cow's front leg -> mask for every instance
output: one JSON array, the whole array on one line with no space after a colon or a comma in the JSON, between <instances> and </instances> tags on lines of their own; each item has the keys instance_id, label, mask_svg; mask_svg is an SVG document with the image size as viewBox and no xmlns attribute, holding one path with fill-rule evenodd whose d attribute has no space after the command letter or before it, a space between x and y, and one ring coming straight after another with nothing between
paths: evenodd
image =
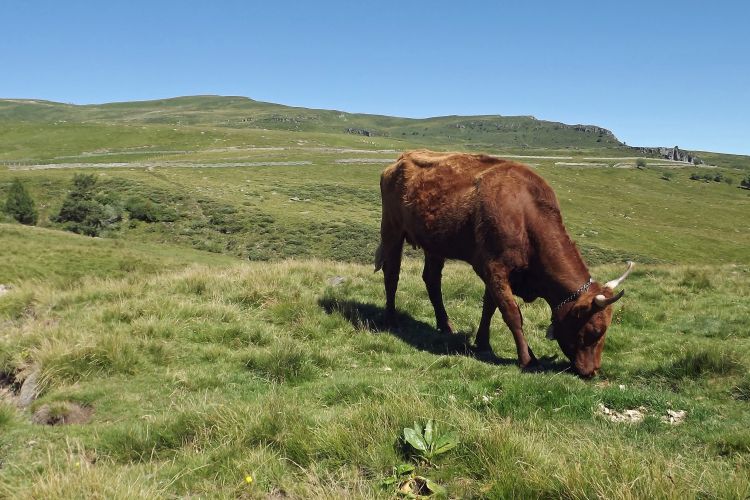
<instances>
[{"instance_id":1,"label":"cow's front leg","mask_svg":"<svg viewBox=\"0 0 750 500\"><path fill-rule=\"evenodd\" d=\"M519 307L515 300L506 274L491 270L487 274L487 285L491 292L496 304L502 315L505 322L511 331L516 345L520 368L527 369L538 367L538 361L529 347L522 330L523 320Z\"/></svg>"},{"instance_id":2,"label":"cow's front leg","mask_svg":"<svg viewBox=\"0 0 750 500\"><path fill-rule=\"evenodd\" d=\"M478 352L493 352L490 343L490 332L491 320L497 307L491 293L489 287L485 287L485 291L483 301L482 317L477 332L475 340L475 347Z\"/></svg>"},{"instance_id":3,"label":"cow's front leg","mask_svg":"<svg viewBox=\"0 0 750 500\"><path fill-rule=\"evenodd\" d=\"M429 254L425 252L425 263L422 277L425 283L430 300L434 309L437 327L442 333L453 334L453 329L444 306L442 295L441 286L442 271L446 259Z\"/></svg>"}]
</instances>

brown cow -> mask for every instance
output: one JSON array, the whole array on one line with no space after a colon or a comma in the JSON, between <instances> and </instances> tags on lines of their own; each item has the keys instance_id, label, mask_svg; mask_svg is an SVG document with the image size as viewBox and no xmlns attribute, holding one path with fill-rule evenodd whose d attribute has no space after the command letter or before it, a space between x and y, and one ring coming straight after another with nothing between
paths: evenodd
<instances>
[{"instance_id":1,"label":"brown cow","mask_svg":"<svg viewBox=\"0 0 750 500\"><path fill-rule=\"evenodd\" d=\"M553 310L548 336L554 336L577 372L584 377L593 376L600 367L605 335L612 318L611 304L621 298L624 292L614 295L613 291L631 271L632 262L623 276L604 285L593 281L578 250L566 232L554 192L545 180L525 165L484 155L456 153L438 153L422 150L405 153L381 174L382 211L381 240L375 259L376 271L383 268L386 296L386 320L395 321L395 297L398 281L404 240L424 250L425 258L423 276L440 331L450 333L454 332L442 302L441 275L446 258L467 261L485 283L483 311L475 342L478 351L491 351L489 340L490 320L498 307L514 338L521 368L531 368L539 364L524 338L521 313L513 294L528 302L542 296Z\"/></svg>"}]
</instances>

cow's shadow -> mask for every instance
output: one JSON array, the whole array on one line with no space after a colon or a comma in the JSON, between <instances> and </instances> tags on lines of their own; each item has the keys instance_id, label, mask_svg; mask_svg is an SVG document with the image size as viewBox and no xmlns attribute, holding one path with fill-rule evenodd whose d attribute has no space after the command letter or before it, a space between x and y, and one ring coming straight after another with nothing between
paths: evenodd
<instances>
[{"instance_id":1,"label":"cow's shadow","mask_svg":"<svg viewBox=\"0 0 750 500\"><path fill-rule=\"evenodd\" d=\"M516 358L499 357L492 353L478 353L471 344L472 334L462 332L451 334L444 334L431 325L402 312L397 312L397 326L386 325L384 308L373 304L343 299L325 297L317 301L327 314L338 313L344 317L358 330L374 333L388 333L398 338L417 349L439 355L460 355L474 358L486 363L496 365L517 365ZM554 372L566 371L570 363L560 361L555 357L544 357L540 359L541 366L535 371Z\"/></svg>"}]
</instances>

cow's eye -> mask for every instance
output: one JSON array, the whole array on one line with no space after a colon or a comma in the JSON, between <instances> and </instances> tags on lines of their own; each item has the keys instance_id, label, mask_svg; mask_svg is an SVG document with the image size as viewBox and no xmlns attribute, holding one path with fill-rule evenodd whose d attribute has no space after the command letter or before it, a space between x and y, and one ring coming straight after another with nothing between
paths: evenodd
<instances>
[{"instance_id":1,"label":"cow's eye","mask_svg":"<svg viewBox=\"0 0 750 500\"><path fill-rule=\"evenodd\" d=\"M602 336L602 332L597 329L588 329L584 335L584 343L589 345L597 342Z\"/></svg>"}]
</instances>

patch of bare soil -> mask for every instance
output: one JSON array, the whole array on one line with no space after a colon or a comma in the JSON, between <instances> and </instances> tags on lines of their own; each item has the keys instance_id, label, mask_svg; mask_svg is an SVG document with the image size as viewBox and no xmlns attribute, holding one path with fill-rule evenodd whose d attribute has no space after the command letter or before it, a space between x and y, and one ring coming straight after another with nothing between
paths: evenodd
<instances>
[{"instance_id":1,"label":"patch of bare soil","mask_svg":"<svg viewBox=\"0 0 750 500\"><path fill-rule=\"evenodd\" d=\"M89 407L85 407L71 402L57 402L49 404L44 404L35 411L31 419L33 423L43 425L57 425L84 424L89 422L93 414L93 409Z\"/></svg>"},{"instance_id":2,"label":"patch of bare soil","mask_svg":"<svg viewBox=\"0 0 750 500\"><path fill-rule=\"evenodd\" d=\"M14 374L2 371L0 371L0 401L5 401L14 405L17 405L17 395L21 388L21 384L16 379Z\"/></svg>"}]
</instances>

